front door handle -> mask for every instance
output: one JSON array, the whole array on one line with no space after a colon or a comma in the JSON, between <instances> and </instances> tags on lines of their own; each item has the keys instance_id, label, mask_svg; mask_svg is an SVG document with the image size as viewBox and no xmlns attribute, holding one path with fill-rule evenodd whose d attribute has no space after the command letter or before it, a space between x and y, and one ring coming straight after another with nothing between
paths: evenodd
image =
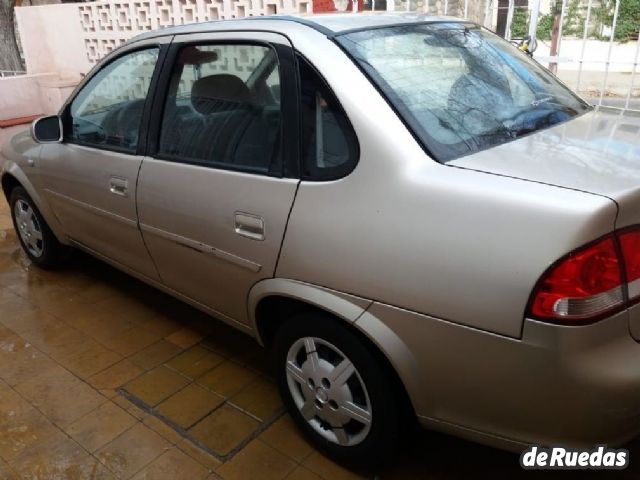
<instances>
[{"instance_id":1,"label":"front door handle","mask_svg":"<svg viewBox=\"0 0 640 480\"><path fill-rule=\"evenodd\" d=\"M125 179L117 177L111 177L109 187L111 193L120 196L127 197L128 193L128 181Z\"/></svg>"},{"instance_id":2,"label":"front door handle","mask_svg":"<svg viewBox=\"0 0 640 480\"><path fill-rule=\"evenodd\" d=\"M235 219L235 232L239 235L255 240L262 241L265 239L265 230L263 218L252 214L240 212L236 212L234 217Z\"/></svg>"}]
</instances>

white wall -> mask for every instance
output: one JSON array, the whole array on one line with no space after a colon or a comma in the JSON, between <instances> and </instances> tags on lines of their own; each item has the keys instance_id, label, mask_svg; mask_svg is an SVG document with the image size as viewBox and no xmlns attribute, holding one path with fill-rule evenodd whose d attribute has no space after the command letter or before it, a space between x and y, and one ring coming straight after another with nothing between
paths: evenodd
<instances>
[{"instance_id":1,"label":"white wall","mask_svg":"<svg viewBox=\"0 0 640 480\"><path fill-rule=\"evenodd\" d=\"M35 75L24 75L12 77L0 78L0 121L48 113L52 113L50 105L44 106L40 88L39 81L54 78L54 74L37 74Z\"/></svg>"},{"instance_id":2,"label":"white wall","mask_svg":"<svg viewBox=\"0 0 640 480\"><path fill-rule=\"evenodd\" d=\"M64 77L71 73L76 74L88 72L91 66L88 60L84 45L82 28L77 4L59 4L52 5L21 7L16 8L16 16L28 74L51 72L58 72Z\"/></svg>"}]
</instances>

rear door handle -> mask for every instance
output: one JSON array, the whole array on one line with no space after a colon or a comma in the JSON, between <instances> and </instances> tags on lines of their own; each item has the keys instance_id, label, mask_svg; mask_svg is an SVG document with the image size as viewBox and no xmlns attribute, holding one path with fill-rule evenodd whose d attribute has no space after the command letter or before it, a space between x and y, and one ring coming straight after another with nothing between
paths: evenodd
<instances>
[{"instance_id":1,"label":"rear door handle","mask_svg":"<svg viewBox=\"0 0 640 480\"><path fill-rule=\"evenodd\" d=\"M117 177L111 177L109 186L111 194L127 197L128 193L128 181L125 179Z\"/></svg>"},{"instance_id":2,"label":"rear door handle","mask_svg":"<svg viewBox=\"0 0 640 480\"><path fill-rule=\"evenodd\" d=\"M235 217L235 232L239 235L255 240L262 241L265 239L265 234L264 221L262 217L247 213L241 212L235 212L234 219Z\"/></svg>"}]
</instances>

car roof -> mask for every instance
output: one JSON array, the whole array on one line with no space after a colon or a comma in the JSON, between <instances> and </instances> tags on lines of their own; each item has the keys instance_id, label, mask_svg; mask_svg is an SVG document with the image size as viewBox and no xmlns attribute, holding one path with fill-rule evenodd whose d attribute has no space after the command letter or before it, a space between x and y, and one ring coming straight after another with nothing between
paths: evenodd
<instances>
[{"instance_id":1,"label":"car roof","mask_svg":"<svg viewBox=\"0 0 640 480\"><path fill-rule=\"evenodd\" d=\"M286 34L294 27L298 30L300 26L316 30L328 36L333 36L349 31L415 23L422 23L444 21L454 21L459 22L466 21L459 18L440 16L431 16L413 13L347 13L304 15L275 15L237 19L222 20L175 26L144 33L131 39L135 41L161 36L197 33L220 30L246 31L267 30L274 31Z\"/></svg>"}]
</instances>

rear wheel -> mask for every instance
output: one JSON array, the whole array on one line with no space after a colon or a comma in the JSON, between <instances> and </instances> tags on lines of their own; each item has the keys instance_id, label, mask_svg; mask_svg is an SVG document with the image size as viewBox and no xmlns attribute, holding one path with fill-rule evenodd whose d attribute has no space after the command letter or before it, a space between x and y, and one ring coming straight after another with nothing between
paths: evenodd
<instances>
[{"instance_id":1,"label":"rear wheel","mask_svg":"<svg viewBox=\"0 0 640 480\"><path fill-rule=\"evenodd\" d=\"M310 441L326 454L336 460L357 465L373 466L391 458L397 449L403 429L403 406L384 365L362 337L331 316L313 312L297 315L281 327L276 338L276 352L279 386L283 400L294 420Z\"/></svg>"},{"instance_id":2,"label":"rear wheel","mask_svg":"<svg viewBox=\"0 0 640 480\"><path fill-rule=\"evenodd\" d=\"M70 248L60 244L30 197L22 187L16 187L11 191L10 202L13 224L23 249L32 262L42 268L54 268L60 266L68 257Z\"/></svg>"}]
</instances>

